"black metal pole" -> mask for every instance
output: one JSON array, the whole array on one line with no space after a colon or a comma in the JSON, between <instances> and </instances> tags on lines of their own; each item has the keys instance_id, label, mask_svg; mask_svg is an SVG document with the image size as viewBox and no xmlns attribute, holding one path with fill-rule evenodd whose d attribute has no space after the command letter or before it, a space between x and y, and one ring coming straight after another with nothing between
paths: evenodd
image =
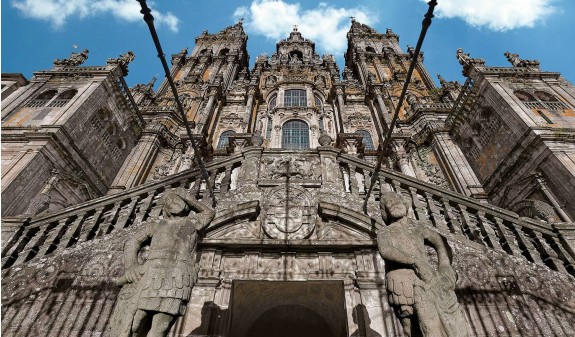
<instances>
[{"instance_id":1,"label":"black metal pole","mask_svg":"<svg viewBox=\"0 0 575 337\"><path fill-rule=\"evenodd\" d=\"M201 158L199 149L193 137L192 131L189 124L195 125L195 122L188 123L186 115L180 100L166 60L154 24L154 19L151 14L151 10L147 5L146 0L138 0L142 8L140 12L148 26L153 40L158 53L157 55L161 62L167 79L169 84L188 136L195 153L194 158L196 165L200 168L201 174L206 183L207 189L212 199L212 207L216 207L216 201L213 189L209 180L209 175Z\"/></svg>"},{"instance_id":2,"label":"black metal pole","mask_svg":"<svg viewBox=\"0 0 575 337\"><path fill-rule=\"evenodd\" d=\"M407 74L400 97L386 135L377 161L371 179L370 185L365 198L363 208L365 214L367 214L367 204L371 193L377 180L381 166L391 140L392 133L398 118L411 78L412 74L417 63L421 48L428 29L432 22L434 8L438 5L437 0L432 0L428 2L428 10L422 22L422 28Z\"/></svg>"}]
</instances>

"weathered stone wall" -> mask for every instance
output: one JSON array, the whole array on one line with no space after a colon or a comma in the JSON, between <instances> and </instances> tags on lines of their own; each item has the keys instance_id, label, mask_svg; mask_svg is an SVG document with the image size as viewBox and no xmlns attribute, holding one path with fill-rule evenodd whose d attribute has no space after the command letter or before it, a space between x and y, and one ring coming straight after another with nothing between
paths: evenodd
<instances>
[{"instance_id":1,"label":"weathered stone wall","mask_svg":"<svg viewBox=\"0 0 575 337\"><path fill-rule=\"evenodd\" d=\"M232 287L235 281L312 281L321 285L321 281L342 282L347 335L354 336L393 336L402 336L401 328L388 304L384 281L384 264L377 251L374 244L355 246L349 240L349 233L356 230L352 226L335 221L329 221L318 227L327 226L341 233L339 240L328 240L330 248L313 248L322 245L323 238L297 246L284 246L262 234L261 245L243 248L236 243L253 236L246 228L257 227L257 220L236 224L232 223L207 236L197 256L200 264L199 280L193 291L186 315L176 323L171 336L196 336L217 335L230 336ZM119 290L113 280L124 272L122 248L125 241L142 227L134 226L54 254L5 271L2 275L2 332L4 336L99 336L105 331ZM469 336L568 336L574 333L575 285L571 276L551 271L526 261L450 236L448 240L453 252L453 265L459 277L456 292L467 322ZM219 239L217 245L211 244L210 237ZM253 311L261 310L254 303Z\"/></svg>"}]
</instances>

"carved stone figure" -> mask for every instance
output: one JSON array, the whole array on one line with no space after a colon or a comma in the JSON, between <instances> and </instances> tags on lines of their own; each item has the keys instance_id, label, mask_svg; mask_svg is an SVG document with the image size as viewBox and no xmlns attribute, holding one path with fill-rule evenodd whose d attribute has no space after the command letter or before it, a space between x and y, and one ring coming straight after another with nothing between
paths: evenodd
<instances>
[{"instance_id":1,"label":"carved stone figure","mask_svg":"<svg viewBox=\"0 0 575 337\"><path fill-rule=\"evenodd\" d=\"M116 281L122 288L111 321L111 337L128 336L140 333L147 319L151 319L151 325L148 336L159 337L166 336L176 318L184 313L188 301L197 276L197 267L194 258L198 233L210 223L214 216L214 211L197 200L181 187L166 193L163 199L163 219L153 219L144 225L144 228L125 244L124 253L126 272ZM142 264L137 263L143 247L149 241L148 259Z\"/></svg>"},{"instance_id":2,"label":"carved stone figure","mask_svg":"<svg viewBox=\"0 0 575 337\"><path fill-rule=\"evenodd\" d=\"M378 247L381 255L386 262L386 278L389 304L395 309L396 314L401 321L406 336L413 337L458 337L467 336L466 322L460 310L454 290L456 281L456 274L452 267L448 251L449 247L443 238L437 233L421 224L407 217L410 203L399 194L392 192L385 192L381 198L381 205L382 217L388 226L379 230L377 234ZM438 259L437 270L433 267L429 260L425 244L429 244L436 251Z\"/></svg>"},{"instance_id":3,"label":"carved stone figure","mask_svg":"<svg viewBox=\"0 0 575 337\"><path fill-rule=\"evenodd\" d=\"M519 55L514 53L511 53L507 51L503 54L512 65L514 67L538 67L540 63L539 61L535 60L527 60L521 59Z\"/></svg>"},{"instance_id":4,"label":"carved stone figure","mask_svg":"<svg viewBox=\"0 0 575 337\"><path fill-rule=\"evenodd\" d=\"M78 53L71 53L70 57L67 59L57 59L53 61L54 65L59 65L78 66L82 64L83 64L88 57L89 50L85 48L82 52Z\"/></svg>"}]
</instances>

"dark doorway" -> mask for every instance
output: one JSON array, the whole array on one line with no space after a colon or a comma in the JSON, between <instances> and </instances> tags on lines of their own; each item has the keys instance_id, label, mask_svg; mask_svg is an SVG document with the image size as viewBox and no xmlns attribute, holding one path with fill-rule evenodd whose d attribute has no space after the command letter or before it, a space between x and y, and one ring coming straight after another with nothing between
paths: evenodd
<instances>
[{"instance_id":1,"label":"dark doorway","mask_svg":"<svg viewBox=\"0 0 575 337\"><path fill-rule=\"evenodd\" d=\"M271 336L282 337L296 336L301 337L342 337L347 336L347 321L344 296L343 282L337 281L234 281L232 288L230 337L267 337Z\"/></svg>"}]
</instances>

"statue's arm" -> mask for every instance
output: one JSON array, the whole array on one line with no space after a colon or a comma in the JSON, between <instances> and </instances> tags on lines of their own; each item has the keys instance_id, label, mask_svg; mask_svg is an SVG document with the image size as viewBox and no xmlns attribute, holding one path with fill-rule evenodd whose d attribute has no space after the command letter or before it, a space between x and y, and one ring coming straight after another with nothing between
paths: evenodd
<instances>
[{"instance_id":1,"label":"statue's arm","mask_svg":"<svg viewBox=\"0 0 575 337\"><path fill-rule=\"evenodd\" d=\"M189 217L199 220L201 228L196 229L200 230L209 224L213 219L215 215L215 211L211 208L203 203L199 201L188 192L182 188L178 189L177 193L189 204L196 214L190 213Z\"/></svg>"},{"instance_id":2,"label":"statue's arm","mask_svg":"<svg viewBox=\"0 0 575 337\"><path fill-rule=\"evenodd\" d=\"M409 252L404 250L402 246L396 241L398 241L396 236L395 239L393 233L387 232L384 227L378 234L377 239L379 251L381 255L385 260L389 260L394 262L403 264L411 266L415 264L415 260L413 255Z\"/></svg>"},{"instance_id":3,"label":"statue's arm","mask_svg":"<svg viewBox=\"0 0 575 337\"><path fill-rule=\"evenodd\" d=\"M138 253L141 247L141 245L153 236L152 229L152 224L148 223L143 230L139 231L136 235L126 242L124 246L124 259L126 271L116 282L119 286L128 283L132 283L138 281L143 274L143 270L138 263Z\"/></svg>"},{"instance_id":4,"label":"statue's arm","mask_svg":"<svg viewBox=\"0 0 575 337\"><path fill-rule=\"evenodd\" d=\"M425 240L429 242L437 252L438 258L439 266L450 266L451 262L448 254L447 245L443 237L438 233L428 228L422 227L423 232Z\"/></svg>"}]
</instances>

